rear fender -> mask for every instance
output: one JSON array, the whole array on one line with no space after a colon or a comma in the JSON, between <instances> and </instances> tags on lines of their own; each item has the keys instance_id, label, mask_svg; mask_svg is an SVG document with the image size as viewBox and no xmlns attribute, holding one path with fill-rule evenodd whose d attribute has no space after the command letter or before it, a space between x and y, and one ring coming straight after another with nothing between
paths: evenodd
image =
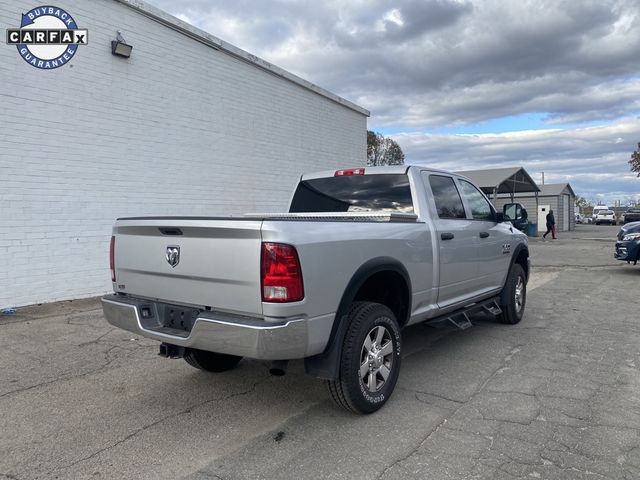
<instances>
[{"instance_id":1,"label":"rear fender","mask_svg":"<svg viewBox=\"0 0 640 480\"><path fill-rule=\"evenodd\" d=\"M323 379L334 380L339 377L340 360L342 352L343 340L349 325L347 313L357 294L366 281L378 272L391 271L400 274L404 279L409 290L409 304L406 309L406 318L397 318L401 326L406 324L411 311L411 284L409 274L403 265L395 259L388 257L380 257L368 261L360 267L352 277L347 286L338 307L328 344L323 353L315 356L305 358L305 370L307 374Z\"/></svg>"}]
</instances>

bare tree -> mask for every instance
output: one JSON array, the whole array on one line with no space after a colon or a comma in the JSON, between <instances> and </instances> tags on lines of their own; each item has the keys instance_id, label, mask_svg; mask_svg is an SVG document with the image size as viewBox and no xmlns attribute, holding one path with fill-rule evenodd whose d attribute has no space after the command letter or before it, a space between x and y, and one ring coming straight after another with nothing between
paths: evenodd
<instances>
[{"instance_id":1,"label":"bare tree","mask_svg":"<svg viewBox=\"0 0 640 480\"><path fill-rule=\"evenodd\" d=\"M637 173L637 176L640 177L640 143L638 143L638 150L634 151L631 155L631 158L628 163L630 164L630 168L632 172Z\"/></svg>"},{"instance_id":2,"label":"bare tree","mask_svg":"<svg viewBox=\"0 0 640 480\"><path fill-rule=\"evenodd\" d=\"M404 154L400 146L393 139L387 138L379 133L371 131L367 131L367 164L370 166L395 165L404 165Z\"/></svg>"},{"instance_id":3,"label":"bare tree","mask_svg":"<svg viewBox=\"0 0 640 480\"><path fill-rule=\"evenodd\" d=\"M594 205L590 201L583 197L579 195L575 197L575 205L579 208L581 212L586 210L587 209L592 209Z\"/></svg>"}]
</instances>

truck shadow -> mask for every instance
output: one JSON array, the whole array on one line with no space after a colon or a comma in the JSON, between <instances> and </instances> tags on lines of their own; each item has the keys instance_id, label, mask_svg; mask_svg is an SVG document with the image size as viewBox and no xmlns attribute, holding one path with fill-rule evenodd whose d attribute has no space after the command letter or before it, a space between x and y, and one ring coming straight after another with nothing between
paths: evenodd
<instances>
[{"instance_id":1,"label":"truck shadow","mask_svg":"<svg viewBox=\"0 0 640 480\"><path fill-rule=\"evenodd\" d=\"M407 327L403 332L403 346L402 365L397 388L411 391L444 396L455 401L466 401L486 376L486 371L508 354L514 344L512 333L513 326L498 324L492 317L480 314L471 318L474 326L466 330L460 330L454 327L434 328L420 324ZM172 377L172 390L202 390L210 392L225 390L237 391L241 387L243 394L232 394L234 401L249 405L258 398L262 406L285 406L288 402L294 411L304 405L309 406L326 400L328 408L336 408L329 402L324 382L305 374L303 360L290 361L286 376L276 377L269 375L270 362L247 359L243 359L237 368L228 372L216 374L194 370L184 377Z\"/></svg>"},{"instance_id":2,"label":"truck shadow","mask_svg":"<svg viewBox=\"0 0 640 480\"><path fill-rule=\"evenodd\" d=\"M629 265L623 265L622 268L618 269L618 272L623 275L626 275L637 278L640 276L640 265L635 265L631 264Z\"/></svg>"}]
</instances>

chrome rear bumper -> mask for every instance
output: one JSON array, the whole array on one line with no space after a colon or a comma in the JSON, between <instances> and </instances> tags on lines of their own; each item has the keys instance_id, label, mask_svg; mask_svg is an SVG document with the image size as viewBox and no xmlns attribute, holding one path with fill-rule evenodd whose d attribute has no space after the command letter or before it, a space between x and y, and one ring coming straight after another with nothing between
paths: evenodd
<instances>
[{"instance_id":1,"label":"chrome rear bumper","mask_svg":"<svg viewBox=\"0 0 640 480\"><path fill-rule=\"evenodd\" d=\"M154 325L141 317L140 309L142 305L154 305L150 302L113 295L107 295L102 300L104 315L108 322L115 326L155 340L179 346L258 359L273 360L283 360L301 358L317 353L309 341L308 326L309 321L305 319L295 319L274 323L256 319L226 315L215 312L201 312L196 319L190 332L173 330Z\"/></svg>"}]
</instances>

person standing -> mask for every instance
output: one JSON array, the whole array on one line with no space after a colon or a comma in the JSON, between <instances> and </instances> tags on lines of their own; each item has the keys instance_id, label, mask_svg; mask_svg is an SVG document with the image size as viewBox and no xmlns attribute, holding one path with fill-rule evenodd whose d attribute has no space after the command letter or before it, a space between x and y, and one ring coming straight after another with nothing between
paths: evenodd
<instances>
[{"instance_id":1,"label":"person standing","mask_svg":"<svg viewBox=\"0 0 640 480\"><path fill-rule=\"evenodd\" d=\"M547 230L543 236L543 240L546 240L546 236L550 233L552 234L552 239L556 239L556 233L555 226L556 224L553 212L553 210L550 210L546 217L546 224Z\"/></svg>"}]
</instances>

